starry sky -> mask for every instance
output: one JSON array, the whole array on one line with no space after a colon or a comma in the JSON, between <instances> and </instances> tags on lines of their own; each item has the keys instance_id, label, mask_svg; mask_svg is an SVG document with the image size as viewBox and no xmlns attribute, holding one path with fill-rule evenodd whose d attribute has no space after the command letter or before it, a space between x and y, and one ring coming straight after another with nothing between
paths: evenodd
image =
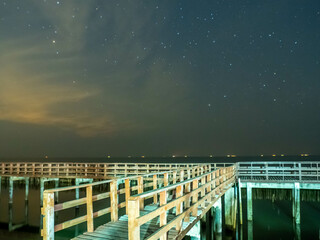
<instances>
[{"instance_id":1,"label":"starry sky","mask_svg":"<svg viewBox=\"0 0 320 240\"><path fill-rule=\"evenodd\" d=\"M57 1L47 0L0 0L0 157L42 157L46 155L56 157L150 156L198 156L235 154L240 155L320 153L320 1L285 0L273 1L234 0L186 1L64 0Z\"/></svg>"}]
</instances>

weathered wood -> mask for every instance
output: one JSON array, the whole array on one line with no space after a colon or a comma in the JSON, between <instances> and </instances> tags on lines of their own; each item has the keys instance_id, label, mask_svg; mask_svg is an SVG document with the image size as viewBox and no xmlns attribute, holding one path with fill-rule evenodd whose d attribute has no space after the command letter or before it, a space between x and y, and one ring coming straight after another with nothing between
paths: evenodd
<instances>
[{"instance_id":1,"label":"weathered wood","mask_svg":"<svg viewBox=\"0 0 320 240\"><path fill-rule=\"evenodd\" d=\"M144 177L140 176L138 178L138 194L144 193L143 192L144 189L143 184L143 178ZM140 199L140 210L143 210L144 208L144 199Z\"/></svg>"},{"instance_id":2,"label":"weathered wood","mask_svg":"<svg viewBox=\"0 0 320 240\"><path fill-rule=\"evenodd\" d=\"M129 220L128 224L128 228L129 234L128 236L129 240L140 240L140 227L137 223L137 219L139 216L139 212L140 206L139 199L135 199L133 200L129 200L128 203L129 207L129 211L128 220Z\"/></svg>"},{"instance_id":3,"label":"weathered wood","mask_svg":"<svg viewBox=\"0 0 320 240\"><path fill-rule=\"evenodd\" d=\"M92 192L92 186L87 186L86 188L86 192L87 214L87 232L93 232L94 228L93 219L93 209Z\"/></svg>"},{"instance_id":4,"label":"weathered wood","mask_svg":"<svg viewBox=\"0 0 320 240\"><path fill-rule=\"evenodd\" d=\"M160 215L160 227L161 227L167 224L167 215L165 209L164 209ZM166 204L167 202L167 191L164 191L160 193L160 206L162 206ZM160 236L160 240L165 240L167 239L167 235L165 232L164 234Z\"/></svg>"},{"instance_id":5,"label":"weathered wood","mask_svg":"<svg viewBox=\"0 0 320 240\"><path fill-rule=\"evenodd\" d=\"M128 201L131 194L130 191L131 193L130 188L130 179L126 178L125 181L125 193L126 209L126 214L128 214Z\"/></svg>"},{"instance_id":6,"label":"weathered wood","mask_svg":"<svg viewBox=\"0 0 320 240\"><path fill-rule=\"evenodd\" d=\"M117 180L113 180L110 184L110 199L111 217L111 221L117 221L118 219L118 202L117 185Z\"/></svg>"},{"instance_id":7,"label":"weathered wood","mask_svg":"<svg viewBox=\"0 0 320 240\"><path fill-rule=\"evenodd\" d=\"M44 192L43 199L44 203L44 207L43 211L44 213L43 226L43 240L54 240L54 193L52 193Z\"/></svg>"},{"instance_id":8,"label":"weathered wood","mask_svg":"<svg viewBox=\"0 0 320 240\"><path fill-rule=\"evenodd\" d=\"M194 179L192 184L193 190L197 189L198 187L199 180L198 179ZM198 193L196 194L194 194L192 198L192 203L195 204L198 200ZM197 209L195 208L192 212L192 216L197 216Z\"/></svg>"},{"instance_id":9,"label":"weathered wood","mask_svg":"<svg viewBox=\"0 0 320 240\"><path fill-rule=\"evenodd\" d=\"M153 176L153 190L156 190L158 186L157 183L157 176L155 173ZM153 203L156 204L157 204L158 200L158 198L157 194L154 194L153 199Z\"/></svg>"},{"instance_id":10,"label":"weathered wood","mask_svg":"<svg viewBox=\"0 0 320 240\"><path fill-rule=\"evenodd\" d=\"M183 185L179 185L178 187L177 185L176 192L176 197L178 198L183 196ZM176 215L178 215L182 213L183 209L183 203L182 201L179 203L177 203L176 210ZM176 230L179 231L181 230L182 224L182 220L178 222L176 226Z\"/></svg>"}]
</instances>

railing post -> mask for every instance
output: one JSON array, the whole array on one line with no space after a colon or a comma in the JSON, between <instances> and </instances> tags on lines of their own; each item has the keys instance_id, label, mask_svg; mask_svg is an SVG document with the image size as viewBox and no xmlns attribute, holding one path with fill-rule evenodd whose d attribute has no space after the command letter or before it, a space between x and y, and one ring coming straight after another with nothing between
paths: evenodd
<instances>
[{"instance_id":1,"label":"railing post","mask_svg":"<svg viewBox=\"0 0 320 240\"><path fill-rule=\"evenodd\" d=\"M128 214L128 202L130 195L130 181L127 177L127 179L125 179L125 191L126 207L126 214Z\"/></svg>"},{"instance_id":2,"label":"railing post","mask_svg":"<svg viewBox=\"0 0 320 240\"><path fill-rule=\"evenodd\" d=\"M144 193L143 192L143 178L144 177L140 176L138 178L138 194ZM143 210L144 208L144 200L142 197L140 200L140 210Z\"/></svg>"},{"instance_id":3,"label":"railing post","mask_svg":"<svg viewBox=\"0 0 320 240\"><path fill-rule=\"evenodd\" d=\"M111 217L111 221L115 222L116 221L118 220L118 202L117 185L117 180L113 180L110 184L110 199Z\"/></svg>"},{"instance_id":4,"label":"railing post","mask_svg":"<svg viewBox=\"0 0 320 240\"><path fill-rule=\"evenodd\" d=\"M165 205L167 202L167 191L165 190L161 192L160 193L160 206ZM166 212L164 209L163 211L160 215L160 227L161 227L167 224L167 217ZM167 233L163 234L160 238L160 240L167 240Z\"/></svg>"},{"instance_id":5,"label":"railing post","mask_svg":"<svg viewBox=\"0 0 320 240\"><path fill-rule=\"evenodd\" d=\"M184 181L184 170L180 170L180 182Z\"/></svg>"},{"instance_id":6,"label":"railing post","mask_svg":"<svg viewBox=\"0 0 320 240\"><path fill-rule=\"evenodd\" d=\"M168 173L164 173L164 186L168 186Z\"/></svg>"},{"instance_id":7,"label":"railing post","mask_svg":"<svg viewBox=\"0 0 320 240\"><path fill-rule=\"evenodd\" d=\"M137 217L138 219L140 212L139 207L140 203L139 205L140 200L137 198L138 199L130 200L128 202L128 232L129 240L140 240L140 227L137 222Z\"/></svg>"},{"instance_id":8,"label":"railing post","mask_svg":"<svg viewBox=\"0 0 320 240\"><path fill-rule=\"evenodd\" d=\"M174 185L177 181L177 171L173 171L173 183Z\"/></svg>"},{"instance_id":9,"label":"railing post","mask_svg":"<svg viewBox=\"0 0 320 240\"><path fill-rule=\"evenodd\" d=\"M54 193L52 193L44 192L43 197L43 204L42 213L44 217L43 220L43 230L42 232L43 240L54 240Z\"/></svg>"},{"instance_id":10,"label":"railing post","mask_svg":"<svg viewBox=\"0 0 320 240\"><path fill-rule=\"evenodd\" d=\"M194 179L192 185L193 183L193 191L197 189L198 187L198 179ZM198 200L198 193L196 193L196 194L192 196L192 203L195 204ZM192 211L192 216L197 216L197 208L194 208Z\"/></svg>"},{"instance_id":11,"label":"railing post","mask_svg":"<svg viewBox=\"0 0 320 240\"><path fill-rule=\"evenodd\" d=\"M86 187L86 193L87 211L87 232L93 232L94 228L93 221L93 210L92 193L92 187L91 185Z\"/></svg>"},{"instance_id":12,"label":"railing post","mask_svg":"<svg viewBox=\"0 0 320 240\"><path fill-rule=\"evenodd\" d=\"M157 175L155 175L157 174L153 175L153 190L156 190L157 188ZM158 200L157 194L154 194L153 199L154 204L157 204Z\"/></svg>"},{"instance_id":13,"label":"railing post","mask_svg":"<svg viewBox=\"0 0 320 240\"><path fill-rule=\"evenodd\" d=\"M176 192L176 197L178 198L182 196L183 194L183 185L179 185L178 187L177 185ZM183 209L183 201L181 201L181 202L177 204L176 209L176 215L178 215L182 213ZM179 231L181 230L182 224L182 220L178 222L176 226L176 230Z\"/></svg>"}]
</instances>

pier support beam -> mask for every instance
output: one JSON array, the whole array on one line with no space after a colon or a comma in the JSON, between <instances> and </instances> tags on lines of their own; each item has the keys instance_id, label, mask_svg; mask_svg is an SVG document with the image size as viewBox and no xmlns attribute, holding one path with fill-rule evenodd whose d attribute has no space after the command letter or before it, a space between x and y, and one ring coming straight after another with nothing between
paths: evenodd
<instances>
[{"instance_id":1,"label":"pier support beam","mask_svg":"<svg viewBox=\"0 0 320 240\"><path fill-rule=\"evenodd\" d=\"M9 190L8 209L9 213L8 226L9 231L12 231L25 225L28 223L28 205L29 185L29 177L10 177L9 180ZM25 221L22 223L13 225L13 195L14 185L14 181L18 181L16 180L24 180L25 182Z\"/></svg>"},{"instance_id":2,"label":"pier support beam","mask_svg":"<svg viewBox=\"0 0 320 240\"><path fill-rule=\"evenodd\" d=\"M221 199L220 197L214 205L213 204L214 210L214 233L217 234L221 234L222 232L222 208Z\"/></svg>"},{"instance_id":3,"label":"pier support beam","mask_svg":"<svg viewBox=\"0 0 320 240\"><path fill-rule=\"evenodd\" d=\"M247 183L247 219L248 221L252 221L253 219L252 202L252 185L251 183Z\"/></svg>"},{"instance_id":4,"label":"pier support beam","mask_svg":"<svg viewBox=\"0 0 320 240\"><path fill-rule=\"evenodd\" d=\"M238 190L239 206L239 218L241 226L243 224L242 209L242 204L241 189L241 182L239 177L238 182Z\"/></svg>"},{"instance_id":5,"label":"pier support beam","mask_svg":"<svg viewBox=\"0 0 320 240\"><path fill-rule=\"evenodd\" d=\"M229 230L234 230L235 207L236 204L235 199L235 188L229 188L231 189L227 190L224 196L225 214L225 222L226 228L231 229Z\"/></svg>"},{"instance_id":6,"label":"pier support beam","mask_svg":"<svg viewBox=\"0 0 320 240\"><path fill-rule=\"evenodd\" d=\"M293 203L293 217L296 224L300 224L300 183L296 183L294 184L293 193L293 197L292 201Z\"/></svg>"}]
</instances>

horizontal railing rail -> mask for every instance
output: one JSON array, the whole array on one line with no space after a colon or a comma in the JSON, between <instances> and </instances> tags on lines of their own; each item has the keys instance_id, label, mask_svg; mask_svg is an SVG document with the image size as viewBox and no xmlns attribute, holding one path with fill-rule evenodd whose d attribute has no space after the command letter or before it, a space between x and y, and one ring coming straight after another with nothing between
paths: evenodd
<instances>
[{"instance_id":1,"label":"horizontal railing rail","mask_svg":"<svg viewBox=\"0 0 320 240\"><path fill-rule=\"evenodd\" d=\"M282 181L289 182L295 181L304 182L320 182L320 162L237 162L237 173L239 178L243 181L267 181L284 182Z\"/></svg>"},{"instance_id":2,"label":"horizontal railing rail","mask_svg":"<svg viewBox=\"0 0 320 240\"><path fill-rule=\"evenodd\" d=\"M88 184L45 190L43 197L43 207L41 211L43 216L43 228L42 233L43 239L54 239L54 232L56 232L82 223L87 221L87 231L91 233L94 229L94 224L93 219L110 213L111 221L118 221L119 209L126 208L126 213L128 213L128 198L135 192L139 194L144 193L144 190L155 189L162 186L167 186L170 184L174 184L178 181L184 181L186 177L195 177L207 172L211 171L211 165L201 165L191 168L180 168L176 170L152 173L148 173L143 175L129 176L116 179L100 181ZM87 214L79 217L68 220L59 224L55 224L55 213L67 209L77 207L82 205L86 205L86 210ZM55 204L54 199L55 193L59 193L74 190L78 190L85 187L86 191L86 196L79 199L70 200L66 202ZM103 199L108 199L110 203L109 206L93 213L93 202ZM106 190L94 195L93 187L96 187L100 185L106 185ZM124 198L119 198L120 194L124 194ZM152 198L153 196L148 197Z\"/></svg>"},{"instance_id":3,"label":"horizontal railing rail","mask_svg":"<svg viewBox=\"0 0 320 240\"><path fill-rule=\"evenodd\" d=\"M168 186L138 194L130 197L128 203L129 206L128 223L129 240L140 240L140 227L153 219L159 217L159 229L145 239L151 240L154 239L158 239L167 240L167 235L169 230L175 227L177 231L181 232L182 228L182 223L184 220L188 222L191 215L197 217L198 215L198 207L201 206L206 209L202 212L205 212L211 208L216 200L224 193L228 186L231 187L235 180L236 172L236 166L231 166L215 170ZM140 217L140 212L144 207L144 199L154 196L154 203L157 203L159 197L160 204L158 208ZM168 223L167 220L167 212L175 208L176 217ZM175 192L175 196L172 200L168 201L168 195L170 191Z\"/></svg>"}]
</instances>

